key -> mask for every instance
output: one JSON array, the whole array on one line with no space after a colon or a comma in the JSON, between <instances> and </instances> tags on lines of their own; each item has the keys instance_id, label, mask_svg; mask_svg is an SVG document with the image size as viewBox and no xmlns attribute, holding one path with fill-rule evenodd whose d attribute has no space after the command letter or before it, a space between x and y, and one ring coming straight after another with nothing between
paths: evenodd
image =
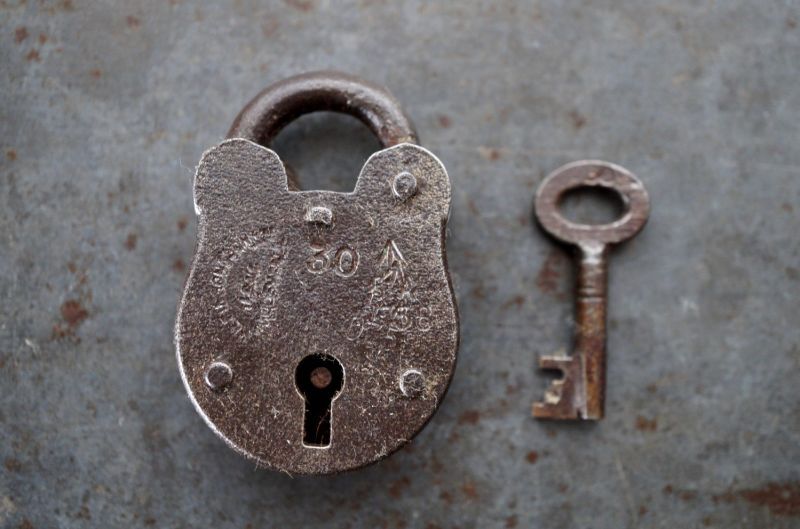
<instances>
[{"instance_id":1,"label":"key","mask_svg":"<svg viewBox=\"0 0 800 529\"><path fill-rule=\"evenodd\" d=\"M560 371L563 376L553 381L545 394L544 401L533 403L533 417L540 419L571 420L601 420L604 414L606 354L606 325L608 258L608 247L636 236L648 219L650 207L649 196L640 180L624 168L603 161L580 161L563 166L545 178L537 192L535 202L536 216L543 229L555 238L577 248L578 267L574 349L570 356L542 356L539 361L541 370ZM603 187L619 193L626 210L620 219L607 224L591 225L574 223L563 217L559 211L560 201L567 192L574 189L595 186Z\"/></svg>"}]
</instances>

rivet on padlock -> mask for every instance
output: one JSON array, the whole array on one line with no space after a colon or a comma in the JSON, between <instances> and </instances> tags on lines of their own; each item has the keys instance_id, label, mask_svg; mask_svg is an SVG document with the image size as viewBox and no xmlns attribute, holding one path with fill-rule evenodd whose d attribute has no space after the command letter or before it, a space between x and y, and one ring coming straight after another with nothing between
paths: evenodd
<instances>
[{"instance_id":1,"label":"rivet on padlock","mask_svg":"<svg viewBox=\"0 0 800 529\"><path fill-rule=\"evenodd\" d=\"M458 318L445 258L444 237L450 202L450 181L442 164L432 153L417 145L414 131L398 103L386 91L344 74L321 72L292 77L269 87L244 107L224 142L204 153L197 170L194 187L195 206L199 216L197 248L178 313L175 334L178 364L190 398L208 425L234 449L262 465L289 473L324 474L358 468L386 457L414 437L433 415L445 394L454 370L458 343ZM266 146L285 125L302 114L323 110L349 113L366 123L384 146L365 163L353 192L303 191L288 176L280 157Z\"/></svg>"}]
</instances>

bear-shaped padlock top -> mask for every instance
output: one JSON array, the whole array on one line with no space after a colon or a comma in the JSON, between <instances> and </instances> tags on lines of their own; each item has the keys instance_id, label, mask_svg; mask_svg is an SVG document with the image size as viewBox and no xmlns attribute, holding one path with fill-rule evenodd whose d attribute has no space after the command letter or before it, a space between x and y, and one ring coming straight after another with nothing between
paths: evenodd
<instances>
[{"instance_id":1,"label":"bear-shaped padlock top","mask_svg":"<svg viewBox=\"0 0 800 529\"><path fill-rule=\"evenodd\" d=\"M414 437L431 418L444 396L454 371L458 344L457 310L446 264L444 240L450 202L450 180L441 162L425 148L404 142L374 153L364 165L353 192L290 191L284 166L276 152L243 138L228 139L204 154L195 175L195 205L199 216L197 249L181 301L176 328L176 346L181 375L195 407L211 428L233 448L266 467L290 473L325 474L361 467L386 457Z\"/></svg>"}]
</instances>

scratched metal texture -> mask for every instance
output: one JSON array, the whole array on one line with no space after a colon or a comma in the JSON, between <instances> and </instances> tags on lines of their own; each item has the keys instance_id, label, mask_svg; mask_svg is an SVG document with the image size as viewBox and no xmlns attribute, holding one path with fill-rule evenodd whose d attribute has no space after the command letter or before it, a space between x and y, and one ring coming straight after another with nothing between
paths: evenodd
<instances>
[{"instance_id":1,"label":"scratched metal texture","mask_svg":"<svg viewBox=\"0 0 800 529\"><path fill-rule=\"evenodd\" d=\"M796 0L647 2L616 0L509 3L471 0L436 2L323 1L1 1L0 16L0 527L461 528L800 528L800 236L800 82L800 5ZM258 469L220 442L193 409L180 381L171 338L177 303L196 241L191 174L203 150L219 142L244 103L267 84L300 71L337 68L390 87L415 122L423 145L443 160L453 183L448 255L461 317L461 353L451 389L434 419L410 446L375 466L334 477L300 479ZM532 224L532 196L545 173L580 157L607 159L636 172L650 191L654 209L643 233L611 253L607 418L597 425L534 422L529 408L543 393L548 380L535 370L536 357L569 345L572 308L572 262ZM305 188L351 189L361 165L379 143L354 119L323 114L302 119L282 133L273 147L296 169Z\"/></svg>"},{"instance_id":2,"label":"scratched metal texture","mask_svg":"<svg viewBox=\"0 0 800 529\"><path fill-rule=\"evenodd\" d=\"M425 425L441 403L454 372L458 342L458 321L442 246L451 194L450 180L440 162L424 148L404 143L378 152L369 159L352 194L323 191L291 192L287 186L287 176L275 152L240 138L228 140L203 155L194 186L195 201L200 212L198 249L181 302L175 334L182 377L202 415L232 447L266 467L288 473L326 474L358 468L382 459L399 449ZM303 438L313 439L320 426L302 422L307 407L299 394L303 358L323 354L331 355L344 371L343 386L331 409L332 440L325 450L304 446ZM215 360L229 363L235 380L225 391L210 392L205 379L206 367ZM391 189L392 178L403 171L416 173L420 184L417 195L400 202ZM422 373L425 385L415 398L405 397L398 382L409 368ZM327 207L332 219L325 225L305 220L312 207ZM242 311L241 291L256 292L247 300L255 311ZM351 266L340 260L346 250Z\"/></svg>"}]
</instances>

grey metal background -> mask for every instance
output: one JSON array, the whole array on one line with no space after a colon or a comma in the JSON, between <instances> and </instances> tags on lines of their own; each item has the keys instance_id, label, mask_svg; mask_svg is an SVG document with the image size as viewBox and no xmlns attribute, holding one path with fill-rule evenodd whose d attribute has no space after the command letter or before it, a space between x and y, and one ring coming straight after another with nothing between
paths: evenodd
<instances>
[{"instance_id":1,"label":"grey metal background","mask_svg":"<svg viewBox=\"0 0 800 529\"><path fill-rule=\"evenodd\" d=\"M800 7L795 0L643 2L620 0L508 3L468 0L444 3L310 0L275 2L4 1L0 15L0 527L68 527L547 528L800 527L800 373L798 200L800 192ZM460 361L450 393L433 421L411 446L377 466L331 478L295 478L256 469L217 439L192 409L179 379L171 340L175 309L196 236L191 192L192 170L203 150L219 141L241 106L268 82L318 67L340 69L388 86L415 120L424 145L444 160L454 191L448 251L462 318ZM608 418L598 425L546 424L530 419L530 404L541 396L548 380L535 370L535 358L569 344L571 264L532 224L532 196L543 175L566 161L595 156L624 165L642 177L654 201L651 222L641 235L611 256ZM377 142L351 118L320 115L303 119L282 134L274 147L297 169L305 186L347 189Z\"/></svg>"}]
</instances>

